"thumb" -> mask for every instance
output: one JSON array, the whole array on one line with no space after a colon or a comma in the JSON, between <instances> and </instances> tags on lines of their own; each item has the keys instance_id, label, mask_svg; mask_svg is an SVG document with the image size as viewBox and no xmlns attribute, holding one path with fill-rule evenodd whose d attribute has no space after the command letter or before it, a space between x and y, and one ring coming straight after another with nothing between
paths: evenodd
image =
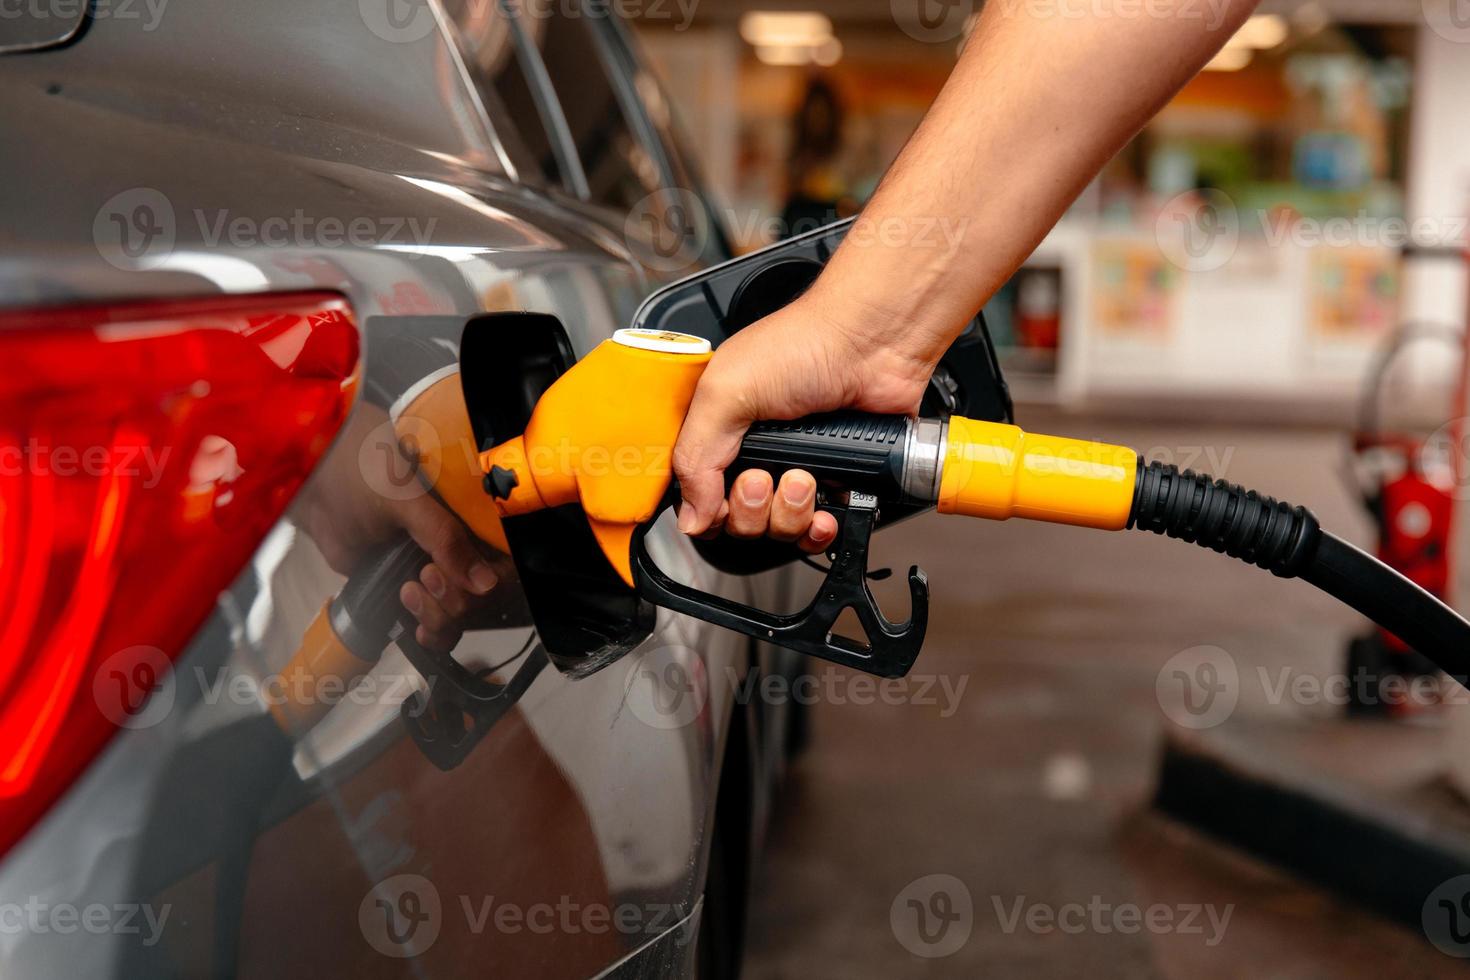
<instances>
[{"instance_id":1,"label":"thumb","mask_svg":"<svg viewBox=\"0 0 1470 980\"><path fill-rule=\"evenodd\" d=\"M734 402L721 396L711 386L702 384L697 390L674 448L673 467L679 483L682 501L678 516L678 529L685 534L698 535L706 531L717 518L725 496L724 471L738 454L742 437L751 422L740 414Z\"/></svg>"},{"instance_id":2,"label":"thumb","mask_svg":"<svg viewBox=\"0 0 1470 980\"><path fill-rule=\"evenodd\" d=\"M414 541L429 554L434 563L460 588L473 595L485 595L495 586L497 577L472 544L469 535L460 521L427 494L413 499L400 512L400 521Z\"/></svg>"}]
</instances>

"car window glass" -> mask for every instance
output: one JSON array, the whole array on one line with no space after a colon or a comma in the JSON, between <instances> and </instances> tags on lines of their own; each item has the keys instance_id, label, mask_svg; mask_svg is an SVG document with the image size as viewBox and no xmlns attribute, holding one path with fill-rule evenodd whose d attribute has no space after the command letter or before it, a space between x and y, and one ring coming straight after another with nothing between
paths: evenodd
<instances>
[{"instance_id":1,"label":"car window glass","mask_svg":"<svg viewBox=\"0 0 1470 980\"><path fill-rule=\"evenodd\" d=\"M579 5L553 4L533 0L522 5L522 21L540 52L565 117L588 183L591 201L625 212L662 185L658 165L637 136L623 111L593 32L598 27Z\"/></svg>"},{"instance_id":2,"label":"car window glass","mask_svg":"<svg viewBox=\"0 0 1470 980\"><path fill-rule=\"evenodd\" d=\"M537 107L513 43L509 22L497 0L444 0L444 7L456 29L457 41L468 70L499 138L518 170L522 180L532 183L561 182L561 174L546 126Z\"/></svg>"}]
</instances>

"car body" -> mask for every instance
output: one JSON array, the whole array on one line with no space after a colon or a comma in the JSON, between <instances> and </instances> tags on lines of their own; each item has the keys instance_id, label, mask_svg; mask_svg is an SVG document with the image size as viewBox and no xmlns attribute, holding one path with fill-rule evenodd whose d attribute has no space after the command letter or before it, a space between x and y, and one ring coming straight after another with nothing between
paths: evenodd
<instances>
[{"instance_id":1,"label":"car body","mask_svg":"<svg viewBox=\"0 0 1470 980\"><path fill-rule=\"evenodd\" d=\"M324 541L321 528L363 496L418 485L381 472L396 445L391 418L403 399L453 368L466 324L514 333L521 311L554 317L579 356L627 324L651 290L724 255L715 222L677 252L644 248L640 201L662 191L706 207L669 126L667 106L607 7L569 3L525 13L487 0L448 4L326 0L201 1L171 7L106 3L72 25L44 25L0 56L5 198L0 234L0 320L23 349L14 313L177 303L205 297L342 297L360 334L361 361L345 423L245 561L199 571L223 579L146 703L91 755L0 862L0 971L8 978L71 976L679 976L735 970L747 876L783 745L781 712L737 698L737 687L775 653L663 610L642 642L594 671L542 669L459 764L441 770L408 735L401 705L426 682L392 647L368 675L382 682L364 699L344 697L309 731L284 733L263 693L353 571ZM507 682L537 651L509 572L496 588L503 624L469 629L452 653L456 662ZM666 523L650 532L661 555L706 588L738 599L790 605L783 572L741 578L716 572ZM180 590L143 583L131 593L165 622ZM362 549L348 528L335 551ZM121 371L97 389L137 383Z\"/></svg>"}]
</instances>

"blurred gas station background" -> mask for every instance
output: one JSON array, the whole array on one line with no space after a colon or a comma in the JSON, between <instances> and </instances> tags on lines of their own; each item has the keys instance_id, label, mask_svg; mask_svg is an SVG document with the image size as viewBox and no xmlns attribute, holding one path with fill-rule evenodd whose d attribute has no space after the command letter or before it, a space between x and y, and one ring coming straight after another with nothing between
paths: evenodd
<instances>
[{"instance_id":1,"label":"blurred gas station background","mask_svg":"<svg viewBox=\"0 0 1470 980\"><path fill-rule=\"evenodd\" d=\"M812 705L812 744L795 766L751 924L751 975L907 976L919 964L947 977L989 970L1004 976L1427 976L1457 972L1470 947L1443 939L1432 900L1398 902L1385 880L1453 881L1470 869L1470 717L1461 698L1330 695L1333 680L1400 670L1403 651L1364 653L1376 640L1365 622L1307 590L1148 541L1116 542L1006 526L937 530L920 521L881 545L892 565L925 564L936 587L928 671L975 685L949 715L907 706ZM1469 496L1461 418L1470 174L1470 6L1459 0L1267 0L1223 52L1116 157L985 311L1024 427L1130 442L1159 457L1313 506L1325 524L1436 583L1462 611L1470 607L1458 506ZM910 0L667 0L636 5L637 29L722 210L721 222L740 253L858 211L952 70L980 5ZM1008 895L1058 909L1077 902L1230 906L1236 924L1216 947L1174 930L1007 930ZM925 964L926 951L843 922L900 918L903 882L949 873L973 892L973 938ZM1233 709L1204 725L1179 710L1165 690L1183 662L1224 681ZM1147 12L1147 0L990 0L1017 10ZM1224 817L1241 778L1285 795ZM1317 863L1272 853L1274 833L1291 856L1322 841ZM956 757L984 760L970 774L956 774Z\"/></svg>"},{"instance_id":2,"label":"blurred gas station background","mask_svg":"<svg viewBox=\"0 0 1470 980\"><path fill-rule=\"evenodd\" d=\"M1462 101L1470 85L1470 19L1440 0L1267 1L1226 50L1111 163L986 314L1020 400L1076 406L1167 396L1171 403L1250 405L1259 417L1343 421L1374 353L1400 321L1461 324L1466 304L1463 263L1470 149ZM860 207L947 77L974 17L970 4L856 0L798 5L699 0L691 10L668 3L643 7L642 39L699 154L736 246L744 251ZM1029 3L1082 11L1085 0L998 0L1024 10Z\"/></svg>"}]
</instances>

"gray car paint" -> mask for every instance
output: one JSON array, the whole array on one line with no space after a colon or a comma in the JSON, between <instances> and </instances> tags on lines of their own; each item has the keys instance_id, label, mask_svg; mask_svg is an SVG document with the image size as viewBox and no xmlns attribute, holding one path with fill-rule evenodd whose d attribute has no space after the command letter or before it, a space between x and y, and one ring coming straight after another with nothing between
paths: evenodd
<instances>
[{"instance_id":1,"label":"gray car paint","mask_svg":"<svg viewBox=\"0 0 1470 980\"><path fill-rule=\"evenodd\" d=\"M282 744L258 698L221 694L220 678L263 679L287 661L311 618L343 583L304 528L303 502L347 491L316 479L302 492L176 665L169 709L148 725L121 733L44 820L0 863L0 907L134 906L135 932L10 928L0 921L0 971L10 977L249 974L448 975L494 972L503 949L539 976L681 974L691 970L705 855L734 678L748 658L745 643L661 610L656 631L637 651L583 681L544 670L518 705L516 723L490 733L471 764L443 774L406 749L396 704L416 676L391 652L375 672L394 693L367 704L345 703L304 740ZM173 3L151 31L126 19L98 19L70 46L0 59L4 202L0 239L0 306L14 306L327 288L347 295L363 325L367 370L405 330L453 352L462 322L478 313L526 309L558 315L580 355L621 326L659 277L639 266L623 238L621 219L561 194L520 186L441 23L417 41L387 41L368 27L362 5L328 0L264 0L250 4ZM638 925L581 948L564 928L544 942L475 919L496 890L526 909L566 899L566 879L592 862L606 892L580 901L641 909ZM442 905L437 939L399 960L374 949L360 915L380 888L400 888L404 875L431 883ZM549 839L558 821L502 833L443 811L514 814L517 772L564 782L565 801L591 833L580 849ZM748 600L750 584L714 573L681 537L662 526L651 537L664 566L700 586ZM671 663L696 680L697 717L673 722L631 708ZM504 662L527 639L525 628L469 632L454 655L470 666ZM134 255L123 254L108 231L143 204L167 226ZM374 240L339 243L323 229L326 219L370 221ZM364 445L342 438L330 455L352 462ZM334 467L372 482L362 465ZM257 234L286 222L285 239ZM314 231L288 230L299 213Z\"/></svg>"}]
</instances>

